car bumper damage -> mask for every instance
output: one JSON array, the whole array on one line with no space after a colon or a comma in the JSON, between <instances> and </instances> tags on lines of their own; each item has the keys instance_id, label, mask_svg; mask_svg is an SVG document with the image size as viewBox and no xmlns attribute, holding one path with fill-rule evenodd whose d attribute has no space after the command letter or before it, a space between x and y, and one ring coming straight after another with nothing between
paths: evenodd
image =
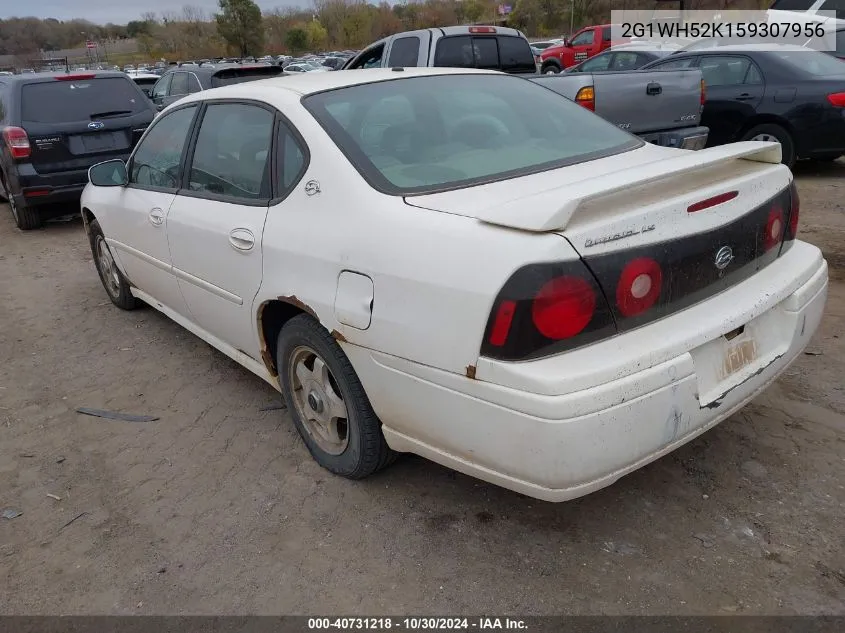
<instances>
[{"instance_id":1,"label":"car bumper damage","mask_svg":"<svg viewBox=\"0 0 845 633\"><path fill-rule=\"evenodd\" d=\"M827 292L827 264L816 247L797 241L790 250L751 279L672 316L597 345L549 359L519 363L500 363L480 358L474 378L447 372L345 343L345 348L383 424L384 437L394 450L415 453L466 474L546 501L563 501L591 493L683 445L730 416L770 385L805 348L821 319ZM602 379L590 379L591 368L576 357L584 351L603 356ZM555 372L565 367L571 377L555 384Z\"/></svg>"}]
</instances>

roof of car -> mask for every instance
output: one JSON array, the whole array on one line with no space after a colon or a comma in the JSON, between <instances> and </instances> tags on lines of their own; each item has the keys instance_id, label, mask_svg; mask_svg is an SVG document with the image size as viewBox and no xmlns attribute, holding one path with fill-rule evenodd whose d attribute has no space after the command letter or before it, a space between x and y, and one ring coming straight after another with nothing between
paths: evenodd
<instances>
[{"instance_id":1,"label":"roof of car","mask_svg":"<svg viewBox=\"0 0 845 633\"><path fill-rule=\"evenodd\" d=\"M53 71L19 74L8 77L4 77L4 81L24 83L31 83L42 82L50 78L71 77L78 76L88 78L93 76L98 78L117 77L127 77L126 73L121 71L107 70L86 70L84 71L70 71L69 73L62 71Z\"/></svg>"},{"instance_id":2,"label":"roof of car","mask_svg":"<svg viewBox=\"0 0 845 633\"><path fill-rule=\"evenodd\" d=\"M461 75L474 74L503 76L500 72L467 68L435 68L419 67L397 70L381 68L367 69L358 69L347 72L321 72L294 74L227 86L214 89L214 96L235 96L254 91L259 81L262 90L277 89L288 91L303 96L325 91L357 85L405 78L450 75ZM196 95L211 94L210 90Z\"/></svg>"},{"instance_id":3,"label":"roof of car","mask_svg":"<svg viewBox=\"0 0 845 633\"><path fill-rule=\"evenodd\" d=\"M764 53L786 51L812 52L814 49L791 44L776 44L778 45L760 43L760 44L733 44L688 50L679 50L676 55L695 55L731 52L745 52Z\"/></svg>"}]
</instances>

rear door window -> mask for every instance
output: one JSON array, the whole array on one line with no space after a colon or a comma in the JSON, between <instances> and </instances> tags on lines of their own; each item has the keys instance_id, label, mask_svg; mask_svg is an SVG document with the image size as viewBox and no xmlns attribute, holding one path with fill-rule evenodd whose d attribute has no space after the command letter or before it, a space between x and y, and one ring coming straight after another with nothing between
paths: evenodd
<instances>
[{"instance_id":1,"label":"rear door window","mask_svg":"<svg viewBox=\"0 0 845 633\"><path fill-rule=\"evenodd\" d=\"M407 36L398 38L393 43L390 52L388 63L388 67L414 67L418 66L418 62L420 45L420 39L416 36Z\"/></svg>"},{"instance_id":2,"label":"rear door window","mask_svg":"<svg viewBox=\"0 0 845 633\"><path fill-rule=\"evenodd\" d=\"M37 123L52 123L87 120L109 116L127 116L139 113L148 108L148 104L130 79L121 77L105 77L101 78L69 81L58 80L22 85L21 106L21 117L24 122Z\"/></svg>"},{"instance_id":3,"label":"rear door window","mask_svg":"<svg viewBox=\"0 0 845 633\"><path fill-rule=\"evenodd\" d=\"M173 75L169 94L172 96L188 95L189 89L188 74L184 72L178 72Z\"/></svg>"}]
</instances>

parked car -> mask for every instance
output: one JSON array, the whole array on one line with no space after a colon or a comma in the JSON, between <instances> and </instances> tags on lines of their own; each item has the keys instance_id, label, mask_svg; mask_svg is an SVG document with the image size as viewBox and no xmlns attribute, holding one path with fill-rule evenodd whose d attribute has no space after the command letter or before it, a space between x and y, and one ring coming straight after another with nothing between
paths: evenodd
<instances>
[{"instance_id":1,"label":"parked car","mask_svg":"<svg viewBox=\"0 0 845 633\"><path fill-rule=\"evenodd\" d=\"M327 57L322 60L322 65L331 69L332 70L338 70L342 68L349 58L343 57Z\"/></svg>"},{"instance_id":2,"label":"parked car","mask_svg":"<svg viewBox=\"0 0 845 633\"><path fill-rule=\"evenodd\" d=\"M662 47L658 45L629 44L616 46L587 60L566 69L564 73L577 73L582 72L593 73L611 71L625 71L638 69L652 62L663 58L677 50L675 47Z\"/></svg>"},{"instance_id":3,"label":"parked car","mask_svg":"<svg viewBox=\"0 0 845 633\"><path fill-rule=\"evenodd\" d=\"M160 78L160 75L151 72L133 71L129 71L128 75L142 90L146 96L151 98L153 86L155 85Z\"/></svg>"},{"instance_id":4,"label":"parked car","mask_svg":"<svg viewBox=\"0 0 845 633\"><path fill-rule=\"evenodd\" d=\"M569 39L558 45L547 48L541 52L539 64L542 73L552 74L557 73L586 60L608 49L614 44L621 44L625 41L612 42L612 25L606 24L586 27L578 31Z\"/></svg>"},{"instance_id":5,"label":"parked car","mask_svg":"<svg viewBox=\"0 0 845 633\"><path fill-rule=\"evenodd\" d=\"M280 75L283 70L277 66L255 65L220 65L213 67L196 67L186 68L180 67L174 70L170 70L160 77L151 90L151 99L158 111L189 94L226 85L269 78Z\"/></svg>"},{"instance_id":6,"label":"parked car","mask_svg":"<svg viewBox=\"0 0 845 633\"><path fill-rule=\"evenodd\" d=\"M522 32L510 28L487 26L452 26L399 33L373 43L345 64L343 69L357 69L381 67L414 67L421 66L475 68L498 70L513 74L533 74L537 72L535 61L527 40Z\"/></svg>"},{"instance_id":7,"label":"parked car","mask_svg":"<svg viewBox=\"0 0 845 633\"><path fill-rule=\"evenodd\" d=\"M705 87L700 69L689 69L591 73L581 71L556 74L535 75L529 79L597 113L603 118L651 143L668 147L697 150L705 146L708 136L708 128L700 125L702 108L705 98ZM641 52L616 52L603 55L605 60L624 67L628 56L632 62L638 60ZM581 65L586 66L603 57L597 55Z\"/></svg>"},{"instance_id":8,"label":"parked car","mask_svg":"<svg viewBox=\"0 0 845 633\"><path fill-rule=\"evenodd\" d=\"M705 432L747 403L799 357L821 321L827 289L827 266L818 247L796 240L799 206L795 187L775 143L739 143L693 153L646 144L575 104L521 77L471 69L402 69L298 75L193 94L159 114L127 163L112 160L93 167L82 201L84 220L99 274L112 303L127 310L144 300L282 391L294 423L315 460L333 473L358 480L382 468L399 452L417 453L454 469L541 499L560 501L595 491Z\"/></svg>"},{"instance_id":9,"label":"parked car","mask_svg":"<svg viewBox=\"0 0 845 633\"><path fill-rule=\"evenodd\" d=\"M742 46L728 46L675 54L646 66L646 69L700 68L706 87L706 98L701 123L709 128L708 146L744 140L778 141L781 145L783 161L790 166L798 159L834 160L845 153L845 64L829 55L797 46L780 46L773 49L771 45L750 44Z\"/></svg>"},{"instance_id":10,"label":"parked car","mask_svg":"<svg viewBox=\"0 0 845 633\"><path fill-rule=\"evenodd\" d=\"M38 228L43 220L55 215L66 215L69 209L75 209L87 180L87 170L91 165L109 158L125 159L155 115L155 110L143 93L125 74L108 71L82 74L54 73L0 77L0 126L4 143L0 144L0 195L8 201L17 226L24 230ZM52 203L66 203L59 207Z\"/></svg>"}]
</instances>

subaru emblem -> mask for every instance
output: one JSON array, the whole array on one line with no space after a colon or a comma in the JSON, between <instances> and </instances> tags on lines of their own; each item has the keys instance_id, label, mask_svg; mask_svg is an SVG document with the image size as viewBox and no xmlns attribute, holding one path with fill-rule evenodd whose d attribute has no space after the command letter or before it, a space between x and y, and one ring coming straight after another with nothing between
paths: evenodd
<instances>
[{"instance_id":1,"label":"subaru emblem","mask_svg":"<svg viewBox=\"0 0 845 633\"><path fill-rule=\"evenodd\" d=\"M731 246L723 246L716 252L714 263L718 270L724 270L731 262L734 258Z\"/></svg>"},{"instance_id":2,"label":"subaru emblem","mask_svg":"<svg viewBox=\"0 0 845 633\"><path fill-rule=\"evenodd\" d=\"M87 127L92 130L98 130L103 128L104 127L104 123L99 121L94 121L89 123Z\"/></svg>"}]
</instances>

